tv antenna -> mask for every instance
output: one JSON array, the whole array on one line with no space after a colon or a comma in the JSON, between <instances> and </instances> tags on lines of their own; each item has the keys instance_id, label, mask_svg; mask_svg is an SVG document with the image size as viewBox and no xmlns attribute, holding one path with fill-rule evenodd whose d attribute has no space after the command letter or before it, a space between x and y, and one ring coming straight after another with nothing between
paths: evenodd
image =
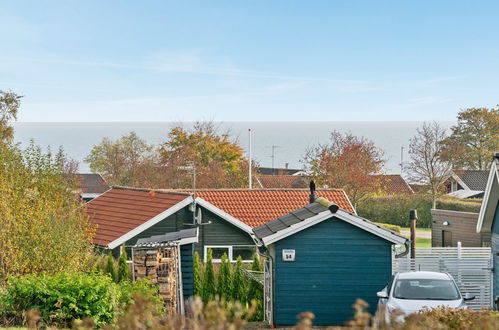
<instances>
[{"instance_id":1,"label":"tv antenna","mask_svg":"<svg viewBox=\"0 0 499 330\"><path fill-rule=\"evenodd\" d=\"M277 148L281 148L282 147L275 145L271 145L273 146L267 146L267 148L271 148L271 153L270 157L272 161L272 174L275 174L275 151Z\"/></svg>"}]
</instances>

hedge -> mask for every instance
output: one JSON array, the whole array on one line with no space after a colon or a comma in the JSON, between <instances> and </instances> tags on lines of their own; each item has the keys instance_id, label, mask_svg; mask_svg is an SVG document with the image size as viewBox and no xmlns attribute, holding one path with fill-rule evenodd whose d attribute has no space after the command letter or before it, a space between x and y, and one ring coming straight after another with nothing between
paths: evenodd
<instances>
[{"instance_id":1,"label":"hedge","mask_svg":"<svg viewBox=\"0 0 499 330\"><path fill-rule=\"evenodd\" d=\"M139 293L153 301L160 307L161 301L157 294L157 289L143 281L133 283L127 282L116 284L109 276L101 274L69 273L62 273L55 275L29 275L19 278L9 278L5 290L0 296L0 319L11 320L17 325L21 325L25 312L31 310L38 310L43 326L49 326L70 327L74 321L91 318L97 327L110 323L131 304L135 295Z\"/></svg>"},{"instance_id":2,"label":"hedge","mask_svg":"<svg viewBox=\"0 0 499 330\"><path fill-rule=\"evenodd\" d=\"M432 201L431 196L416 194L415 195L381 196L371 197L362 202L357 208L358 215L375 222L391 224L403 227L409 227L409 210L413 209L417 209L418 213L418 217L417 226L424 228L431 228L431 215ZM437 200L437 209L441 209L458 211L473 212L478 213L480 209L481 200L463 200L447 197L442 197Z\"/></svg>"}]
</instances>

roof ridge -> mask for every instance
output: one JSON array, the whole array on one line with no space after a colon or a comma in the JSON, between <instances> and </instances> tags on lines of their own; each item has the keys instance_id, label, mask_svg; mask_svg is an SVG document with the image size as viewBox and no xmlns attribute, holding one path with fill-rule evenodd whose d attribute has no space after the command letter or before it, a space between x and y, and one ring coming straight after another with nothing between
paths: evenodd
<instances>
[{"instance_id":1,"label":"roof ridge","mask_svg":"<svg viewBox=\"0 0 499 330\"><path fill-rule=\"evenodd\" d=\"M116 189L129 190L138 191L149 192L153 191L157 193L170 194L174 194L181 195L190 196L191 194L187 192L183 192L179 190L170 190L160 189L150 188L132 187L126 186L115 185L111 186L111 189Z\"/></svg>"}]
</instances>

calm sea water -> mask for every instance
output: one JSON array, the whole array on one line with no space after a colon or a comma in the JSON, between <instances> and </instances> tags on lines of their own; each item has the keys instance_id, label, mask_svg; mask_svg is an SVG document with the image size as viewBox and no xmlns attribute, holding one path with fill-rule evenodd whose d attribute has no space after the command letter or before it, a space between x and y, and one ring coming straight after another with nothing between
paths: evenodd
<instances>
[{"instance_id":1,"label":"calm sea water","mask_svg":"<svg viewBox=\"0 0 499 330\"><path fill-rule=\"evenodd\" d=\"M350 132L356 135L365 137L375 142L377 146L385 150L388 160L386 168L386 173L400 173L401 148L404 147L404 161L408 160L407 150L410 138L416 133L416 130L423 122L222 122L217 124L221 132L228 130L233 139L237 139L241 146L246 150L248 149L248 128L252 129L252 150L254 159L258 160L261 166L272 166L272 149L274 149L274 167L284 167L287 162L290 168L302 168L301 160L307 148L328 140L331 130L337 130L343 132ZM88 172L88 165L82 161L93 146L99 143L104 136L115 139L133 130L149 143L157 144L164 140L168 131L179 123L169 122L95 122L17 122L15 126L15 139L24 146L32 139L39 145L45 148L49 146L54 150L61 146L70 157L80 162L80 172ZM184 127L189 128L193 123L181 123ZM450 127L452 123L445 122L444 127Z\"/></svg>"}]
</instances>

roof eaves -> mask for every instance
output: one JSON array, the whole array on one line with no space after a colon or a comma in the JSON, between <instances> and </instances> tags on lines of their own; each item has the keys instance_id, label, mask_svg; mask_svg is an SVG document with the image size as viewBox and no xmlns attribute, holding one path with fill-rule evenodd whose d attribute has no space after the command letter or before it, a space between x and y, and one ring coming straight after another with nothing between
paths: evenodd
<instances>
[{"instance_id":1,"label":"roof eaves","mask_svg":"<svg viewBox=\"0 0 499 330\"><path fill-rule=\"evenodd\" d=\"M497 204L494 205L494 201L491 197L495 187L496 194L499 189L499 162L496 158L492 163L482 203L479 214L476 230L477 233L487 233L491 232L492 228L493 217L492 212L495 212L495 208L497 207Z\"/></svg>"}]
</instances>

